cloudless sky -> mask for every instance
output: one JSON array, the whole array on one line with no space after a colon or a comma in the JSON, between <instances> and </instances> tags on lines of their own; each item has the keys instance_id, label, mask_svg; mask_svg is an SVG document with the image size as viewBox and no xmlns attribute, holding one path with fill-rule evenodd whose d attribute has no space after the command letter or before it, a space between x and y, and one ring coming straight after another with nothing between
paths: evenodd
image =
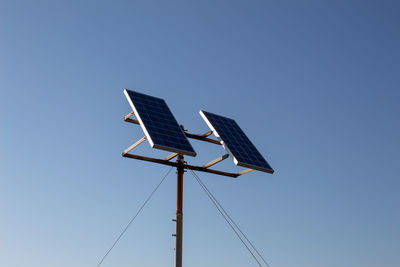
<instances>
[{"instance_id":1,"label":"cloudless sky","mask_svg":"<svg viewBox=\"0 0 400 267\"><path fill-rule=\"evenodd\" d=\"M400 30L400 3L388 0L310 1L37 1L1 0L0 5L0 267L94 267L168 169L164 166L122 158L121 151L143 136L140 128L121 120L131 110L122 92L128 88L165 99L178 121L191 132L204 134L208 129L197 112L201 109L234 118L276 171L273 175L254 171L237 179L200 173L198 174L273 267L305 266L310 267L395 267L400 266L400 181L398 171L400 164ZM201 190L189 172L184 176L184 266L257 266ZM102 266L169 266L173 265L175 192L176 175L172 173L105 261ZM190 164L203 164L222 155L225 151L210 144L191 141L199 157L185 157ZM153 150L143 143L137 152L164 157L169 153ZM230 171L240 170L228 159L216 167Z\"/></svg>"}]
</instances>

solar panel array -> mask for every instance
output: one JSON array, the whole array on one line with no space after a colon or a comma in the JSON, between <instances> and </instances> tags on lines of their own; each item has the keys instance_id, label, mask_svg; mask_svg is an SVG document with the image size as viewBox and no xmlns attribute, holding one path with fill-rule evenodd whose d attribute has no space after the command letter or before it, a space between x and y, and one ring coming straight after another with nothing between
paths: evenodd
<instances>
[{"instance_id":1,"label":"solar panel array","mask_svg":"<svg viewBox=\"0 0 400 267\"><path fill-rule=\"evenodd\" d=\"M252 143L234 120L225 117L201 110L200 114L203 118L216 137L223 141L223 146L233 159L235 164L241 166L266 172L270 173L274 172L272 168Z\"/></svg>"},{"instance_id":2,"label":"solar panel array","mask_svg":"<svg viewBox=\"0 0 400 267\"><path fill-rule=\"evenodd\" d=\"M124 93L133 110L135 115L139 122L151 146L151 147L192 156L196 156L196 153L168 107L166 103L163 99L125 89Z\"/></svg>"}]
</instances>

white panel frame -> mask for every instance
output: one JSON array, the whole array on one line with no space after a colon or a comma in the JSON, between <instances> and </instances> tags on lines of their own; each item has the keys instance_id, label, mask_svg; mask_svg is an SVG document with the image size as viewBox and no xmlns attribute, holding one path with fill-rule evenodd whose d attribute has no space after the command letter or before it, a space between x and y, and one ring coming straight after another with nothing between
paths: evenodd
<instances>
[{"instance_id":1,"label":"white panel frame","mask_svg":"<svg viewBox=\"0 0 400 267\"><path fill-rule=\"evenodd\" d=\"M275 171L271 168L272 169L264 168L259 166L253 165L246 163L238 161L234 155L229 149L216 130L203 112L201 109L199 113L203 119L206 123L207 125L216 137L221 143L223 147L227 152L233 160L233 161L235 165L244 167L269 173L271 174Z\"/></svg>"},{"instance_id":2,"label":"white panel frame","mask_svg":"<svg viewBox=\"0 0 400 267\"><path fill-rule=\"evenodd\" d=\"M140 125L148 140L151 147L171 152L173 152L190 156L194 157L196 156L196 152L192 153L194 152L184 150L180 150L166 146L158 145L160 144L155 144L151 137L142 120L131 99L128 92L128 89L124 89L124 94L128 101L133 111L135 116L139 122ZM186 137L182 129L181 128L182 134ZM193 149L193 147L189 141L190 140L187 140L192 147Z\"/></svg>"}]
</instances>

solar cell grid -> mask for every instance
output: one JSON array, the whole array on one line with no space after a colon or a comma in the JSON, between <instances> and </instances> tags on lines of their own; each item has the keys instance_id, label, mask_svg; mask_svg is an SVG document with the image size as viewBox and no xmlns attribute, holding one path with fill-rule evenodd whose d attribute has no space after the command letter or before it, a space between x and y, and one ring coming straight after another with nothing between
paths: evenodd
<instances>
[{"instance_id":1,"label":"solar cell grid","mask_svg":"<svg viewBox=\"0 0 400 267\"><path fill-rule=\"evenodd\" d=\"M236 165L250 168L271 173L273 173L273 169L271 167L252 143L234 120L225 117L201 110L200 113L201 115L215 135L223 141L223 146L232 157Z\"/></svg>"},{"instance_id":2,"label":"solar cell grid","mask_svg":"<svg viewBox=\"0 0 400 267\"><path fill-rule=\"evenodd\" d=\"M135 115L139 121L141 126L147 137L151 146L155 148L161 149L173 152L181 153L192 156L197 155L168 107L166 103L163 99L151 96L125 89L124 93L133 110Z\"/></svg>"}]
</instances>

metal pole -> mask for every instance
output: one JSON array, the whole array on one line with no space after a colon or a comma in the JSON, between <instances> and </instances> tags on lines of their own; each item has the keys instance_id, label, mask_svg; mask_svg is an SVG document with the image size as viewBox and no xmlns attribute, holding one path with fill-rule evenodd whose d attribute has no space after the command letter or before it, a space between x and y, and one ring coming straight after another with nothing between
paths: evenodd
<instances>
[{"instance_id":1,"label":"metal pole","mask_svg":"<svg viewBox=\"0 0 400 267\"><path fill-rule=\"evenodd\" d=\"M182 214L183 206L183 183L184 163L184 159L183 155L179 154L177 160L178 165L177 168L177 203L176 220L175 243L175 267L182 267L182 242L183 216L183 212Z\"/></svg>"}]
</instances>

